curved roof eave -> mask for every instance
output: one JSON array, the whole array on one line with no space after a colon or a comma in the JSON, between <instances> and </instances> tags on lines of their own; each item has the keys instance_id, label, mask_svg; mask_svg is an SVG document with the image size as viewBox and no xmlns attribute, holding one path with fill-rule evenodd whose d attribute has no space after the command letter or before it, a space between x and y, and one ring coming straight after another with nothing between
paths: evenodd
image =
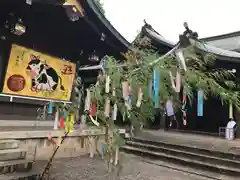
<instances>
[{"instance_id":1,"label":"curved roof eave","mask_svg":"<svg viewBox=\"0 0 240 180\"><path fill-rule=\"evenodd\" d=\"M194 45L201 50L202 50L208 53L211 53L217 56L218 59L220 60L235 61L240 62L240 53L232 51L226 50L209 45L205 43L196 41L192 39L190 39L191 44Z\"/></svg>"},{"instance_id":2,"label":"curved roof eave","mask_svg":"<svg viewBox=\"0 0 240 180\"><path fill-rule=\"evenodd\" d=\"M130 44L114 27L112 25L105 17L99 9L99 8L93 0L86 0L86 1L89 6L93 11L99 19L116 38L127 48L129 48Z\"/></svg>"},{"instance_id":3,"label":"curved roof eave","mask_svg":"<svg viewBox=\"0 0 240 180\"><path fill-rule=\"evenodd\" d=\"M202 42L198 42L194 40L191 40L191 43L195 45L196 45L196 47L208 53L211 53L217 56L217 59L222 60L234 62L240 62L240 53L234 51L226 50L212 46ZM151 30L147 28L145 28L145 30L148 34L150 36L161 43L169 47L173 48L176 44L166 39L162 36Z\"/></svg>"},{"instance_id":4,"label":"curved roof eave","mask_svg":"<svg viewBox=\"0 0 240 180\"><path fill-rule=\"evenodd\" d=\"M162 36L151 30L147 28L145 28L145 30L150 37L169 47L172 48L175 46L175 43L172 42L166 39Z\"/></svg>"}]
</instances>

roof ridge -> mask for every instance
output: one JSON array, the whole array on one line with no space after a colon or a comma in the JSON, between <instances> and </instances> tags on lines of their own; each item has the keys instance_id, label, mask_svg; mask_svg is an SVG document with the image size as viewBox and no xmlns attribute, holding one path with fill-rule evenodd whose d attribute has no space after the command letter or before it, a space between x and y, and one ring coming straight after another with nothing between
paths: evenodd
<instances>
[{"instance_id":1,"label":"roof ridge","mask_svg":"<svg viewBox=\"0 0 240 180\"><path fill-rule=\"evenodd\" d=\"M214 36L202 38L199 40L206 41L211 41L223 39L233 37L240 36L240 31L236 31L234 32L228 33Z\"/></svg>"}]
</instances>

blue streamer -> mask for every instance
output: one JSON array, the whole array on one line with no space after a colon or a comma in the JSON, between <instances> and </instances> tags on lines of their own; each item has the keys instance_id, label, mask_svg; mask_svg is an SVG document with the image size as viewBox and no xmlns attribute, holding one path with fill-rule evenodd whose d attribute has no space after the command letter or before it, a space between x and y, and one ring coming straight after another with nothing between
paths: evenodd
<instances>
[{"instance_id":1,"label":"blue streamer","mask_svg":"<svg viewBox=\"0 0 240 180\"><path fill-rule=\"evenodd\" d=\"M65 112L64 110L64 118L66 121L67 114L66 110Z\"/></svg>"},{"instance_id":2,"label":"blue streamer","mask_svg":"<svg viewBox=\"0 0 240 180\"><path fill-rule=\"evenodd\" d=\"M154 70L154 75L153 80L154 78L153 82L154 80L154 102L155 108L159 108L159 74L158 70Z\"/></svg>"},{"instance_id":3,"label":"blue streamer","mask_svg":"<svg viewBox=\"0 0 240 180\"><path fill-rule=\"evenodd\" d=\"M104 154L105 148L105 146L103 142L101 145L101 150L102 154Z\"/></svg>"},{"instance_id":4,"label":"blue streamer","mask_svg":"<svg viewBox=\"0 0 240 180\"><path fill-rule=\"evenodd\" d=\"M51 114L53 113L53 109L51 101L48 106L48 113Z\"/></svg>"},{"instance_id":5,"label":"blue streamer","mask_svg":"<svg viewBox=\"0 0 240 180\"><path fill-rule=\"evenodd\" d=\"M203 102L204 104L203 91L201 90L198 91L197 104L197 115L199 116L203 116Z\"/></svg>"}]
</instances>

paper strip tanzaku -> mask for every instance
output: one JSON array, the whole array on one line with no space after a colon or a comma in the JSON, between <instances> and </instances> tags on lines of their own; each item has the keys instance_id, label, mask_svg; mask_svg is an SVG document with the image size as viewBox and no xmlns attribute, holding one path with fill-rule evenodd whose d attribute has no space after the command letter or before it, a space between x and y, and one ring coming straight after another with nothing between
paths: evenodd
<instances>
[{"instance_id":1,"label":"paper strip tanzaku","mask_svg":"<svg viewBox=\"0 0 240 180\"><path fill-rule=\"evenodd\" d=\"M100 124L95 120L94 119L91 115L89 115L90 119L93 123L94 125L99 126Z\"/></svg>"},{"instance_id":2,"label":"paper strip tanzaku","mask_svg":"<svg viewBox=\"0 0 240 180\"><path fill-rule=\"evenodd\" d=\"M105 102L105 116L108 117L109 117L110 113L110 101L108 97Z\"/></svg>"},{"instance_id":3,"label":"paper strip tanzaku","mask_svg":"<svg viewBox=\"0 0 240 180\"><path fill-rule=\"evenodd\" d=\"M52 103L50 102L48 106L48 113L51 114L52 114L53 110Z\"/></svg>"},{"instance_id":4,"label":"paper strip tanzaku","mask_svg":"<svg viewBox=\"0 0 240 180\"><path fill-rule=\"evenodd\" d=\"M197 102L197 115L199 116L203 116L203 107L204 99L204 95L202 90L200 90L198 91Z\"/></svg>"},{"instance_id":5,"label":"paper strip tanzaku","mask_svg":"<svg viewBox=\"0 0 240 180\"><path fill-rule=\"evenodd\" d=\"M106 76L106 80L105 84L106 82L105 87L105 92L108 93L109 93L110 89L110 76Z\"/></svg>"},{"instance_id":6,"label":"paper strip tanzaku","mask_svg":"<svg viewBox=\"0 0 240 180\"><path fill-rule=\"evenodd\" d=\"M157 71L155 68L153 77L154 81L153 79L154 83L154 102L155 108L159 108L159 74L158 69Z\"/></svg>"},{"instance_id":7,"label":"paper strip tanzaku","mask_svg":"<svg viewBox=\"0 0 240 180\"><path fill-rule=\"evenodd\" d=\"M229 119L233 119L233 107L231 101L229 104Z\"/></svg>"},{"instance_id":8,"label":"paper strip tanzaku","mask_svg":"<svg viewBox=\"0 0 240 180\"><path fill-rule=\"evenodd\" d=\"M136 107L140 107L141 105L142 100L143 96L142 88L140 87L139 86L138 93L138 98L137 102Z\"/></svg>"}]
</instances>

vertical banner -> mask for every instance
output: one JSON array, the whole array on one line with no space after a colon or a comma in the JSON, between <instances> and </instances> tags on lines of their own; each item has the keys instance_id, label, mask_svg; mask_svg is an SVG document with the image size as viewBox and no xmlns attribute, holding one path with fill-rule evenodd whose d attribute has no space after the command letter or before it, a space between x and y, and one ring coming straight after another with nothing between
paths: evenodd
<instances>
[{"instance_id":1,"label":"vertical banner","mask_svg":"<svg viewBox=\"0 0 240 180\"><path fill-rule=\"evenodd\" d=\"M154 78L153 82L154 80L154 104L155 108L159 108L159 74L158 70L155 69L154 71L154 75L153 80Z\"/></svg>"},{"instance_id":2,"label":"vertical banner","mask_svg":"<svg viewBox=\"0 0 240 180\"><path fill-rule=\"evenodd\" d=\"M197 96L197 116L203 116L203 107L204 99L204 95L202 90L199 90Z\"/></svg>"}]
</instances>

